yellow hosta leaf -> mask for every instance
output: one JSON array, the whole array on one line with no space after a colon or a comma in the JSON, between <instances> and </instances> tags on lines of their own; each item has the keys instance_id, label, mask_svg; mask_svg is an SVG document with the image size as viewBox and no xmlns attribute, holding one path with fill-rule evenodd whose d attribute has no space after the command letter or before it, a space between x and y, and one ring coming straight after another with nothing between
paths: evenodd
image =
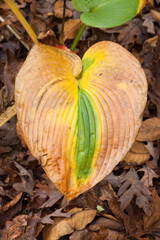
<instances>
[{"instance_id":1,"label":"yellow hosta leaf","mask_svg":"<svg viewBox=\"0 0 160 240\"><path fill-rule=\"evenodd\" d=\"M34 45L16 78L15 96L17 111L18 125L21 132L21 136L34 156L41 160L44 169L51 180L56 186L65 196L67 200L70 200L92 187L109 174L117 164L121 161L133 144L140 126L143 112L147 97L147 83L145 75L142 68L137 59L121 46L115 43L104 41L92 46L84 55L82 60L74 53L41 44Z\"/></svg>"}]
</instances>

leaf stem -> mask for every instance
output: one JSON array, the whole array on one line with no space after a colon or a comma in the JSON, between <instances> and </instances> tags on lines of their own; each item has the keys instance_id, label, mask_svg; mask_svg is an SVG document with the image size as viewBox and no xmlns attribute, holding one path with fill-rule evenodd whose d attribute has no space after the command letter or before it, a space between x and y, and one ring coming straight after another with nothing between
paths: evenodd
<instances>
[{"instance_id":1,"label":"leaf stem","mask_svg":"<svg viewBox=\"0 0 160 240\"><path fill-rule=\"evenodd\" d=\"M14 105L8 108L4 113L0 115L0 128L2 126L9 120L16 115L16 108L15 103Z\"/></svg>"},{"instance_id":2,"label":"leaf stem","mask_svg":"<svg viewBox=\"0 0 160 240\"><path fill-rule=\"evenodd\" d=\"M31 27L23 16L19 10L11 0L4 0L8 6L9 6L12 11L16 16L23 26L31 38L36 45L38 42L37 37L35 33Z\"/></svg>"},{"instance_id":3,"label":"leaf stem","mask_svg":"<svg viewBox=\"0 0 160 240\"><path fill-rule=\"evenodd\" d=\"M87 25L83 24L80 29L75 39L74 40L70 49L71 51L75 51L74 50L76 47L83 32L84 32L86 26Z\"/></svg>"},{"instance_id":4,"label":"leaf stem","mask_svg":"<svg viewBox=\"0 0 160 240\"><path fill-rule=\"evenodd\" d=\"M63 13L62 27L60 36L59 41L60 44L63 44L64 40L63 42L64 34L64 30L65 18L66 4L66 0L64 0Z\"/></svg>"}]
</instances>

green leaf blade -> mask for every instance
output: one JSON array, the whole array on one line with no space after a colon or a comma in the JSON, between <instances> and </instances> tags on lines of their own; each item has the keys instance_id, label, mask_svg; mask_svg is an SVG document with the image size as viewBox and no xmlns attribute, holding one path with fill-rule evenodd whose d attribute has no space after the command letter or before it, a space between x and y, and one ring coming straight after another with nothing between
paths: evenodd
<instances>
[{"instance_id":1,"label":"green leaf blade","mask_svg":"<svg viewBox=\"0 0 160 240\"><path fill-rule=\"evenodd\" d=\"M118 26L127 22L136 16L140 2L140 0L104 0L100 1L96 0L90 1L92 0L83 0L79 1L77 0L73 0L74 5L76 9L83 12L81 15L81 21L84 23L89 26L101 28L110 28Z\"/></svg>"}]
</instances>

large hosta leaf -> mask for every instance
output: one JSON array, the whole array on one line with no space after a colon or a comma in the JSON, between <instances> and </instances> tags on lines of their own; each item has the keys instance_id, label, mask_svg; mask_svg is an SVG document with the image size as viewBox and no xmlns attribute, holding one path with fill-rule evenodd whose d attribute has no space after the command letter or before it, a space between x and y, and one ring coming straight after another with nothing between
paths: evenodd
<instances>
[{"instance_id":1,"label":"large hosta leaf","mask_svg":"<svg viewBox=\"0 0 160 240\"><path fill-rule=\"evenodd\" d=\"M146 101L147 89L147 82L142 68L137 59L121 46L115 43L105 41L93 45L85 54L82 60L73 53L41 44L37 44L33 47L28 56L16 79L16 90L15 95L16 99L18 123L21 135L31 151L36 158L40 159L45 170L50 179L63 194L69 200L92 187L110 173L116 165L120 162L132 145L134 141L141 123L142 115Z\"/></svg>"},{"instance_id":2,"label":"large hosta leaf","mask_svg":"<svg viewBox=\"0 0 160 240\"><path fill-rule=\"evenodd\" d=\"M145 5L146 4L146 0L73 0L74 7L78 10L78 11L83 12L80 17L82 22L89 26L105 28L109 28L121 25L130 20L137 15L137 14Z\"/></svg>"}]
</instances>

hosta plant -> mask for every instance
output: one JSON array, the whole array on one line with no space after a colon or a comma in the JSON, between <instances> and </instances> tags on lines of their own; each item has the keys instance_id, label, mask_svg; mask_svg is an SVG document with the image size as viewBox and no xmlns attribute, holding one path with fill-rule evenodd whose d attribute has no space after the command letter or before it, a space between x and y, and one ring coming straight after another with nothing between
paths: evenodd
<instances>
[{"instance_id":1,"label":"hosta plant","mask_svg":"<svg viewBox=\"0 0 160 240\"><path fill-rule=\"evenodd\" d=\"M108 28L118 26L130 20L137 15L138 12L145 6L146 2L146 0L73 0L74 7L79 11L82 12L80 18L83 23L87 25L95 27Z\"/></svg>"},{"instance_id":2,"label":"hosta plant","mask_svg":"<svg viewBox=\"0 0 160 240\"><path fill-rule=\"evenodd\" d=\"M68 201L92 187L110 173L113 169L122 159L128 151L134 142L139 128L141 124L142 117L147 95L147 83L145 75L141 66L137 59L125 49L118 44L105 41L96 44L89 48L81 60L75 53L42 44L36 42L29 54L16 78L15 95L18 123L18 132L21 138L27 145L31 152L36 158L41 160L44 169L51 180L64 195Z\"/></svg>"}]
</instances>

